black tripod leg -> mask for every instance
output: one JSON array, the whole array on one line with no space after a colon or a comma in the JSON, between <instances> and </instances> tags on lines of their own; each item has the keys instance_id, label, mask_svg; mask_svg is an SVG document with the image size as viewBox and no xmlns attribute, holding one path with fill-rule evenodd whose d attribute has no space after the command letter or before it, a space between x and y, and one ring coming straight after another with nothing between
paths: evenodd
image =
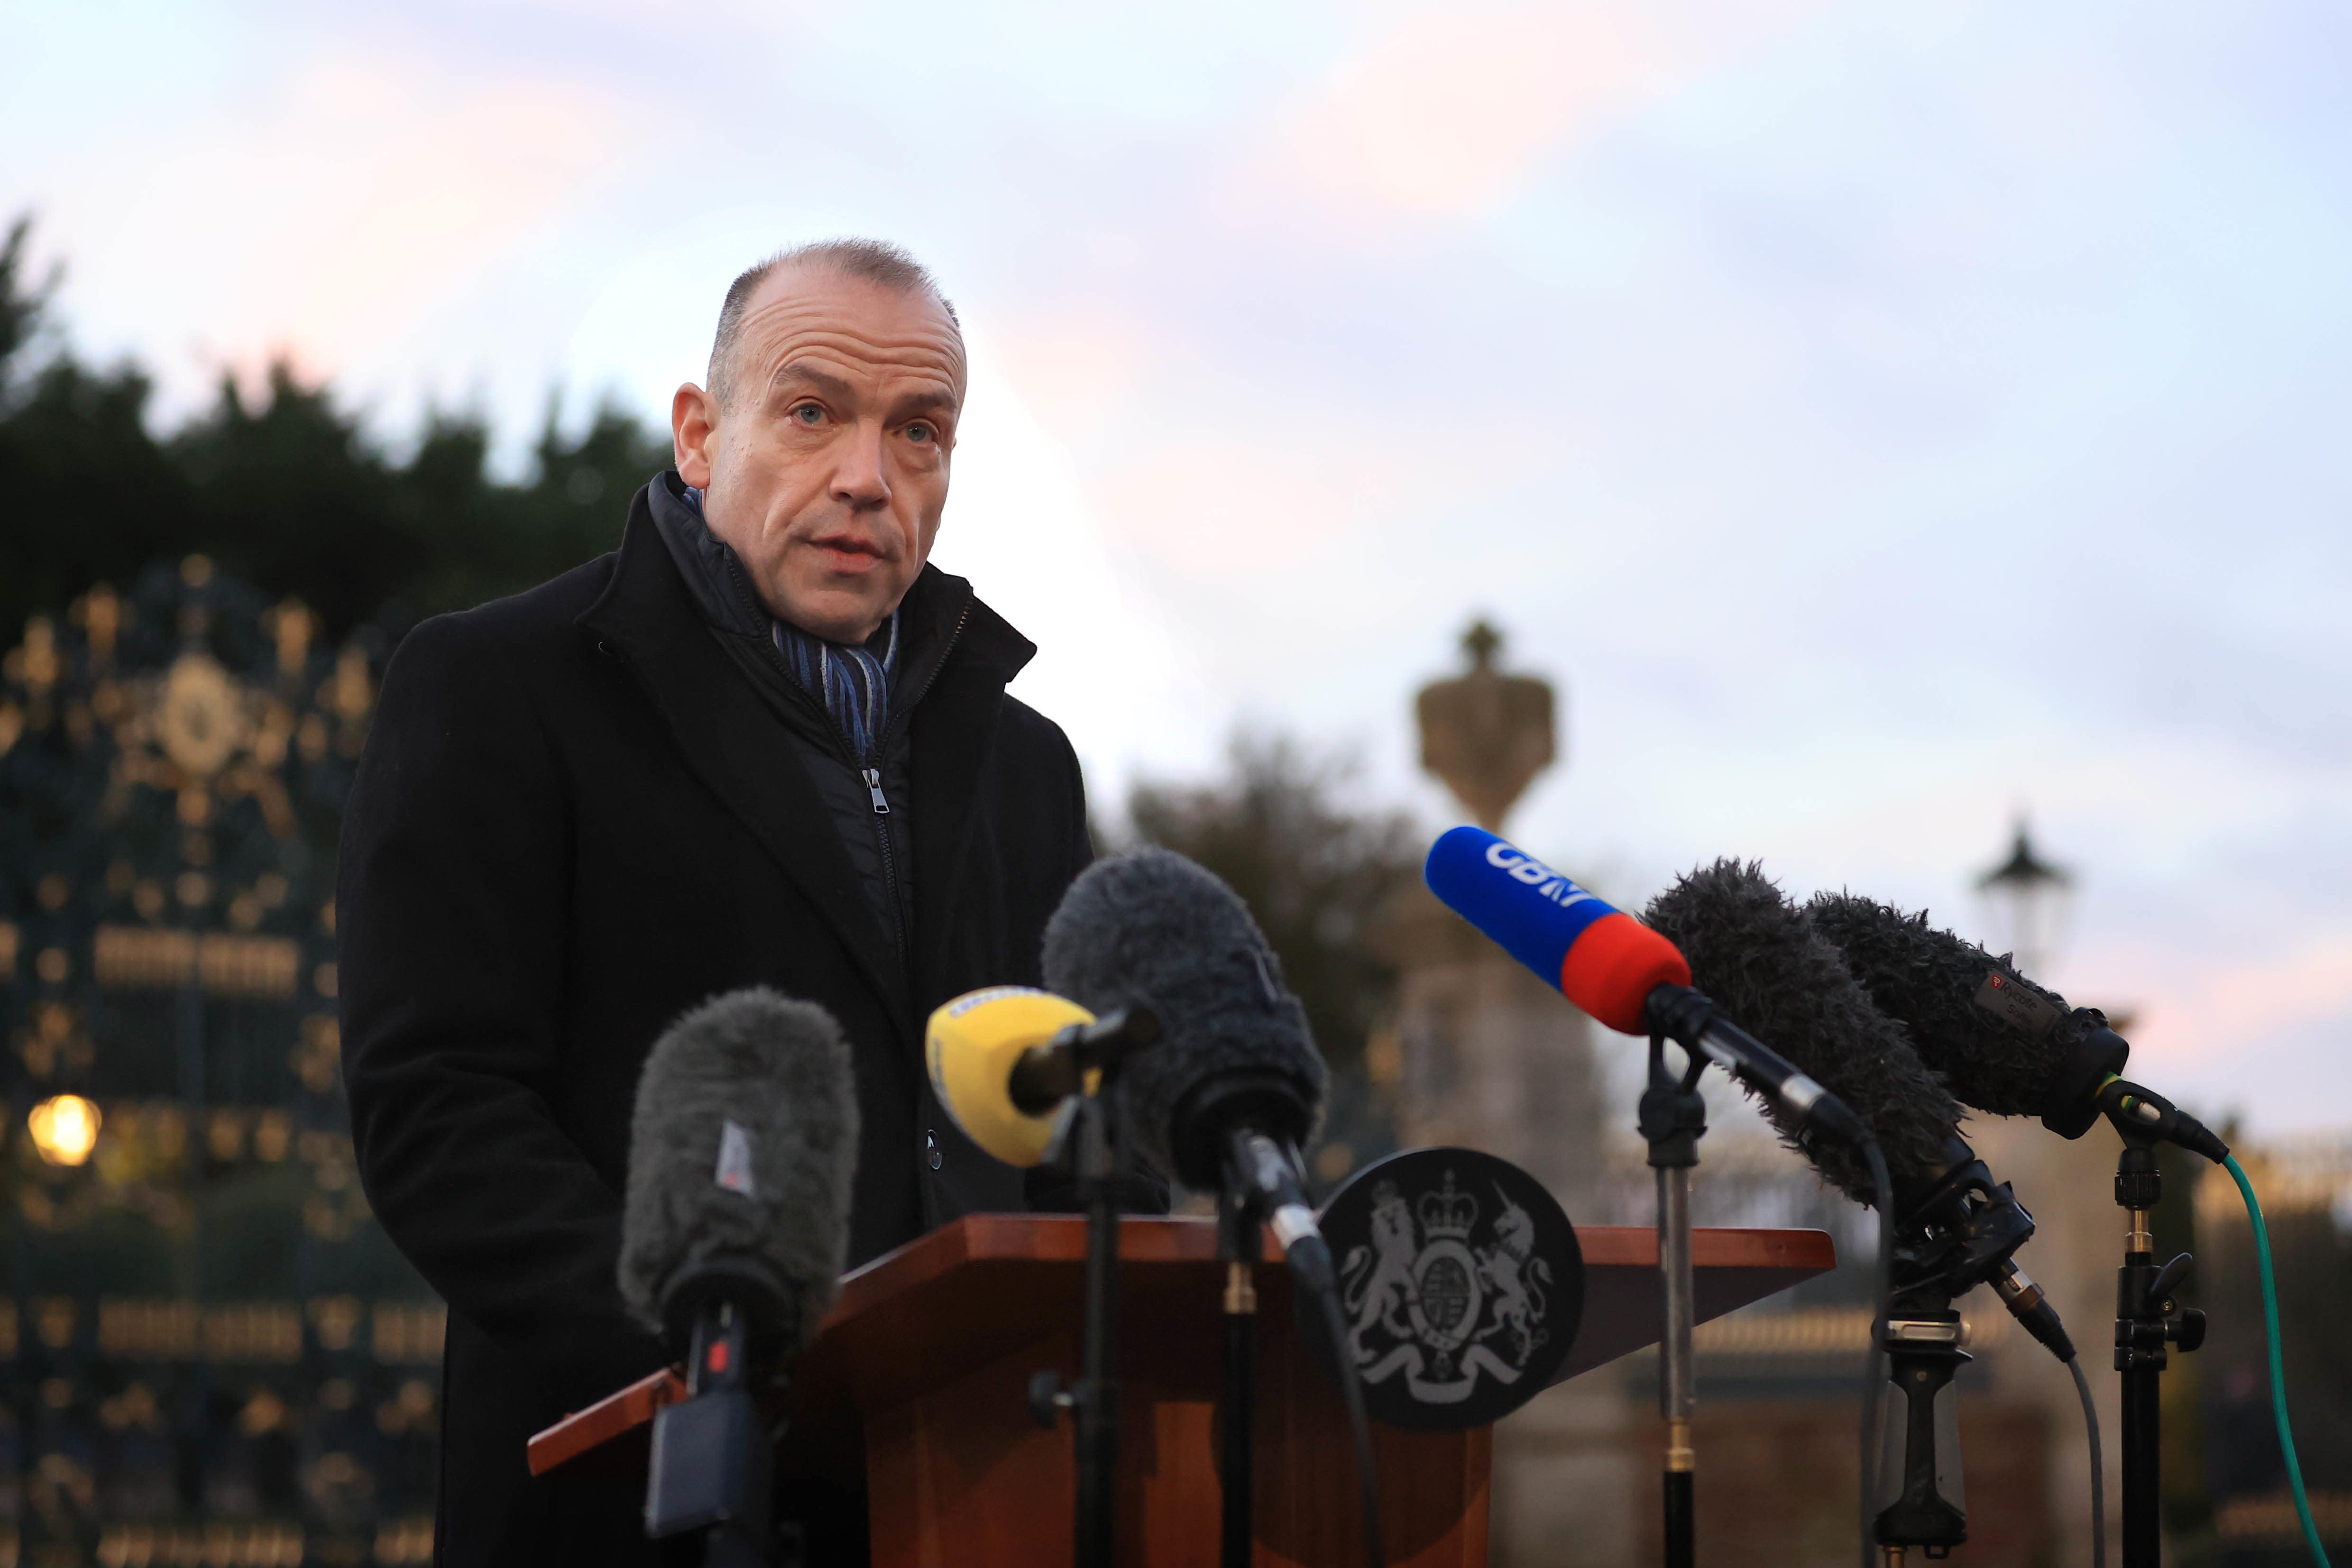
<instances>
[{"instance_id":1,"label":"black tripod leg","mask_svg":"<svg viewBox=\"0 0 2352 1568\"><path fill-rule=\"evenodd\" d=\"M2125 1568L2158 1568L2161 1528L2159 1371L2153 1367L2134 1367L2121 1373L2121 1556Z\"/></svg>"}]
</instances>

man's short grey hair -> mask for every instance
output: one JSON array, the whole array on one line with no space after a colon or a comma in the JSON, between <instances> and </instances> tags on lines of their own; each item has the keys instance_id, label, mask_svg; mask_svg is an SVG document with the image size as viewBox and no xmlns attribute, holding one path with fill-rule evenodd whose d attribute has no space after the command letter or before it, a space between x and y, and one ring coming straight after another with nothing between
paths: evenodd
<instances>
[{"instance_id":1,"label":"man's short grey hair","mask_svg":"<svg viewBox=\"0 0 2352 1568\"><path fill-rule=\"evenodd\" d=\"M709 392L723 409L734 396L735 364L744 315L761 284L778 268L796 266L821 267L899 292L926 294L938 302L960 335L960 319L931 273L903 248L888 242L867 238L838 238L808 243L783 250L740 272L730 284L722 303L707 373Z\"/></svg>"}]
</instances>

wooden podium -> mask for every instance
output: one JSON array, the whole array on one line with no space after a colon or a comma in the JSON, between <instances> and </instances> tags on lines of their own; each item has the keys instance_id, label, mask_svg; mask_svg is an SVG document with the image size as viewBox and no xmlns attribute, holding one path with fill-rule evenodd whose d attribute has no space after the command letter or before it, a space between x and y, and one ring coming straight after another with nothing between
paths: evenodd
<instances>
[{"instance_id":1,"label":"wooden podium","mask_svg":"<svg viewBox=\"0 0 2352 1568\"><path fill-rule=\"evenodd\" d=\"M855 1270L794 1373L791 1428L778 1461L783 1472L866 1481L875 1568L1049 1568L1070 1563L1075 1472L1069 1423L1042 1428L1028 1410L1027 1382L1039 1370L1076 1376L1086 1235L1081 1217L987 1215L965 1218ZM1216 1418L1223 1274L1209 1219L1125 1218L1121 1229L1119 1562L1155 1568L1216 1568L1219 1511ZM1293 1331L1288 1276L1270 1239L1258 1276L1260 1330L1255 1518L1258 1568L1360 1568L1352 1448L1339 1398L1303 1356ZM1486 1563L1491 1427L1433 1435L1375 1427L1381 1507L1390 1560L1398 1568L1471 1568ZM1587 1277L1582 1326L1560 1376L1576 1375L1656 1341L1659 1312L1656 1238L1650 1227L1592 1227L1578 1230ZM1697 1318L1704 1322L1832 1268L1831 1238L1816 1230L1698 1229L1693 1235ZM653 1411L684 1393L676 1376L659 1373L568 1418L530 1439L531 1472L583 1465L642 1482Z\"/></svg>"}]
</instances>

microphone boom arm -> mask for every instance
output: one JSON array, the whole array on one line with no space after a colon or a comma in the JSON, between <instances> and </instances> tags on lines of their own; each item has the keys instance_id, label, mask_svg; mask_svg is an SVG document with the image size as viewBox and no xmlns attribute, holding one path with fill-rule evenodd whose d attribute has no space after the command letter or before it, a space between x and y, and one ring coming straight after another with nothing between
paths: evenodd
<instances>
[{"instance_id":1,"label":"microphone boom arm","mask_svg":"<svg viewBox=\"0 0 2352 1568\"><path fill-rule=\"evenodd\" d=\"M1654 1030L1715 1062L1783 1111L1800 1133L1815 1125L1843 1139L1858 1143L1871 1134L1843 1102L1776 1052L1721 1016L1713 1001L1702 993L1686 986L1669 984L1655 987L1644 1006Z\"/></svg>"}]
</instances>

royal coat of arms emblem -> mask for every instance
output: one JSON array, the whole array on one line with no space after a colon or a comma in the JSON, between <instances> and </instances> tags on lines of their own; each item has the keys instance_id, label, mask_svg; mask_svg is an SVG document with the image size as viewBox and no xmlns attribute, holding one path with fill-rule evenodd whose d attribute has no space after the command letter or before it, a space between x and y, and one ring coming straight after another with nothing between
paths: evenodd
<instances>
[{"instance_id":1,"label":"royal coat of arms emblem","mask_svg":"<svg viewBox=\"0 0 2352 1568\"><path fill-rule=\"evenodd\" d=\"M1573 1342L1583 1306L1582 1263L1572 1228L1552 1196L1524 1171L1493 1156L1457 1147L1409 1151L1361 1172L1325 1207L1321 1225L1340 1263L1342 1299L1349 1329L1343 1350L1358 1368L1373 1415L1391 1424L1427 1429L1484 1425L1516 1408L1550 1382Z\"/></svg>"}]
</instances>

